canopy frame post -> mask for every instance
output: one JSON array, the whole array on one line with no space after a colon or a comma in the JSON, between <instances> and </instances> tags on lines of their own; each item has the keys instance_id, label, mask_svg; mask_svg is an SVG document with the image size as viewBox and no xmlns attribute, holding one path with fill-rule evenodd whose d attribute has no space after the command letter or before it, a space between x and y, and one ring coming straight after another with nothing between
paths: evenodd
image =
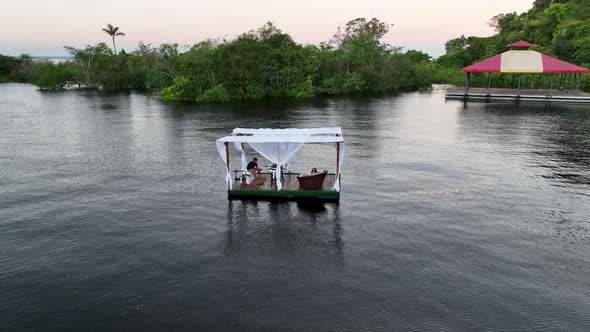
<instances>
[{"instance_id":1,"label":"canopy frame post","mask_svg":"<svg viewBox=\"0 0 590 332\"><path fill-rule=\"evenodd\" d=\"M274 175L276 191L279 191L279 186L283 185L278 183L282 180L279 178L283 175L279 174L281 173L281 169L282 165L277 162L275 171L275 175ZM280 143L277 143L277 158L280 159Z\"/></svg>"},{"instance_id":2,"label":"canopy frame post","mask_svg":"<svg viewBox=\"0 0 590 332\"><path fill-rule=\"evenodd\" d=\"M240 143L242 152L241 152L243 156L242 158L243 162L244 160L247 161L245 158L245 154L244 143ZM244 167L242 168L247 168L247 164L242 166ZM247 171L246 169L243 169L242 172Z\"/></svg>"},{"instance_id":3,"label":"canopy frame post","mask_svg":"<svg viewBox=\"0 0 590 332\"><path fill-rule=\"evenodd\" d=\"M230 161L229 148L229 144L230 143L226 142L223 144L225 145L226 153L226 163L227 171L230 172ZM231 185L228 181L228 190L231 190Z\"/></svg>"},{"instance_id":4,"label":"canopy frame post","mask_svg":"<svg viewBox=\"0 0 590 332\"><path fill-rule=\"evenodd\" d=\"M339 154L340 150L340 144L338 141L336 144L336 178L337 178L339 174L339 170L340 156Z\"/></svg>"}]
</instances>

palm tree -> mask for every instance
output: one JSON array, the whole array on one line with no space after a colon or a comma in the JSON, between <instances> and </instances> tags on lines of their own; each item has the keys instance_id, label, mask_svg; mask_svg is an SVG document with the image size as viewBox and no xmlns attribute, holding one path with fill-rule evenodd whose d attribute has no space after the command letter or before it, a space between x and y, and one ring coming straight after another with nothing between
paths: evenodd
<instances>
[{"instance_id":1,"label":"palm tree","mask_svg":"<svg viewBox=\"0 0 590 332\"><path fill-rule=\"evenodd\" d=\"M113 45L115 54L117 54L117 51L115 41L115 37L118 36L125 36L125 33L121 32L119 32L119 27L114 27L113 25L109 24L107 24L107 28L105 29L104 27L102 30L112 37Z\"/></svg>"}]
</instances>

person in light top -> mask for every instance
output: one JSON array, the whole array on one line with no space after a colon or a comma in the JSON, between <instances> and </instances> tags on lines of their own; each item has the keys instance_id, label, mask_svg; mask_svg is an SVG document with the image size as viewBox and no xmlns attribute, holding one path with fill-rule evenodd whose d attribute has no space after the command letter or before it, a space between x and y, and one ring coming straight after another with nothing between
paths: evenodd
<instances>
[{"instance_id":1,"label":"person in light top","mask_svg":"<svg viewBox=\"0 0 590 332\"><path fill-rule=\"evenodd\" d=\"M318 174L317 170L316 168L312 168L310 173L304 173L300 176L310 176Z\"/></svg>"}]
</instances>

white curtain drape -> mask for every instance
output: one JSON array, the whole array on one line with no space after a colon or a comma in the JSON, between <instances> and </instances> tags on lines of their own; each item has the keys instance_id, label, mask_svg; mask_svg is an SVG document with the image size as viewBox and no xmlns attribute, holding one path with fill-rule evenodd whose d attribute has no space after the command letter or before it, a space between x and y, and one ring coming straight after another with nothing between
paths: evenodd
<instances>
[{"instance_id":1,"label":"white curtain drape","mask_svg":"<svg viewBox=\"0 0 590 332\"><path fill-rule=\"evenodd\" d=\"M248 171L247 170L247 161L245 152L243 148L243 143L239 143L237 141L234 145L237 151L241 152L241 153L242 172ZM249 184L254 180L254 176L253 175L249 173L247 176L246 183Z\"/></svg>"},{"instance_id":2,"label":"white curtain drape","mask_svg":"<svg viewBox=\"0 0 590 332\"><path fill-rule=\"evenodd\" d=\"M223 141L216 141L216 146L219 154L224 162L226 166L226 174L225 181L231 191L233 184L233 180L231 174L231 168L232 167L228 166L226 151L226 147Z\"/></svg>"},{"instance_id":3,"label":"white curtain drape","mask_svg":"<svg viewBox=\"0 0 590 332\"><path fill-rule=\"evenodd\" d=\"M242 143L236 143L238 142L234 143L235 149L240 152L241 152L241 159L242 167L242 171L246 171L247 164L246 155L244 150L242 146Z\"/></svg>"},{"instance_id":4,"label":"white curtain drape","mask_svg":"<svg viewBox=\"0 0 590 332\"><path fill-rule=\"evenodd\" d=\"M244 143L240 143L236 142L234 145L236 149L237 150L242 153L242 176L244 176L243 173L247 171L246 167L248 167L248 163L246 160L246 151L244 151L243 146ZM254 175L248 173L246 180L247 185L248 184L252 183L253 180L254 182Z\"/></svg>"},{"instance_id":5,"label":"white curtain drape","mask_svg":"<svg viewBox=\"0 0 590 332\"><path fill-rule=\"evenodd\" d=\"M276 164L275 178L277 179L276 185L278 190L282 190L281 175L281 166L288 164L295 154L305 143L280 142L264 143L256 143L250 142L249 145L261 155L268 160Z\"/></svg>"},{"instance_id":6,"label":"white curtain drape","mask_svg":"<svg viewBox=\"0 0 590 332\"><path fill-rule=\"evenodd\" d=\"M339 146L339 152L338 150L339 158L339 162L338 166L339 172L335 182L333 188L335 191L340 192L340 178L342 169L343 157L344 159L345 143L340 141Z\"/></svg>"}]
</instances>

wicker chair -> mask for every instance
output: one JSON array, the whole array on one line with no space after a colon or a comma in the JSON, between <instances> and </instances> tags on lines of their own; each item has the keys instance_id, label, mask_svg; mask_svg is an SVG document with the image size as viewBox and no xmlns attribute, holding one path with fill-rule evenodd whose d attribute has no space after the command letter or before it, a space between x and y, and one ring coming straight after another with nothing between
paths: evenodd
<instances>
[{"instance_id":1,"label":"wicker chair","mask_svg":"<svg viewBox=\"0 0 590 332\"><path fill-rule=\"evenodd\" d=\"M323 185L323 183L327 174L327 171L323 171L323 172L311 175L301 176L303 175L297 176L299 183L299 185L300 189L305 190L318 190L322 189Z\"/></svg>"},{"instance_id":2,"label":"wicker chair","mask_svg":"<svg viewBox=\"0 0 590 332\"><path fill-rule=\"evenodd\" d=\"M262 176L260 177L256 177L251 183L251 184L256 185L263 185L265 183L266 177Z\"/></svg>"}]
</instances>

